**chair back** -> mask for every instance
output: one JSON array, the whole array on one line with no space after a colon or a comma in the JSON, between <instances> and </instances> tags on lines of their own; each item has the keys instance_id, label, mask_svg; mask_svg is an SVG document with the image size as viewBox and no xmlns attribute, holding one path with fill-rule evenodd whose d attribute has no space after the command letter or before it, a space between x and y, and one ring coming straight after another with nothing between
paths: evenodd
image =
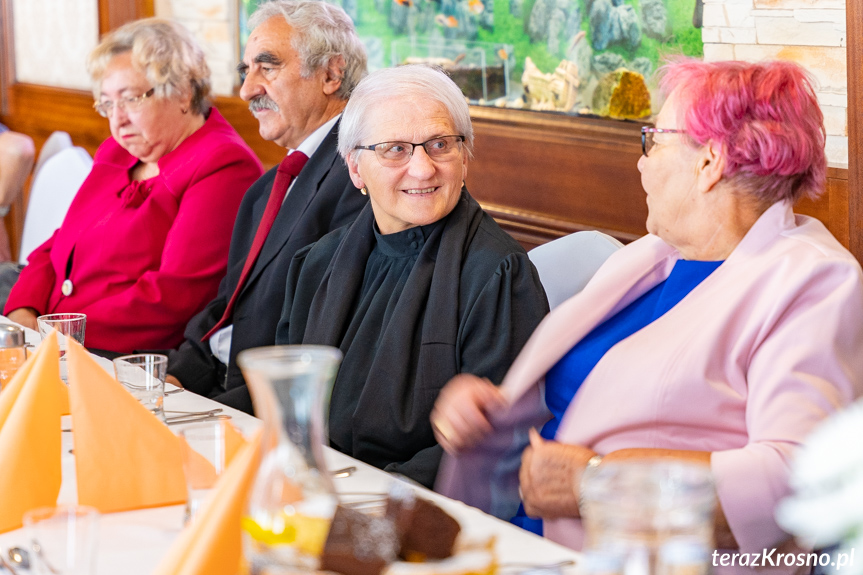
<instances>
[{"instance_id":1,"label":"chair back","mask_svg":"<svg viewBox=\"0 0 863 575\"><path fill-rule=\"evenodd\" d=\"M48 159L34 176L25 217L20 250L19 263L25 264L31 252L51 237L61 224L75 195L90 171L93 161L87 151L80 147L71 147L58 152Z\"/></svg>"},{"instance_id":2,"label":"chair back","mask_svg":"<svg viewBox=\"0 0 863 575\"><path fill-rule=\"evenodd\" d=\"M44 143L41 148L33 171L34 175L38 173L46 161L62 150L73 147L73 143L69 134L63 131L56 131L51 133Z\"/></svg>"},{"instance_id":3,"label":"chair back","mask_svg":"<svg viewBox=\"0 0 863 575\"><path fill-rule=\"evenodd\" d=\"M550 308L553 309L583 289L590 279L610 255L624 245L609 235L596 231L584 231L574 233L557 239L528 251L529 258L538 270L541 282L546 292Z\"/></svg>"}]
</instances>

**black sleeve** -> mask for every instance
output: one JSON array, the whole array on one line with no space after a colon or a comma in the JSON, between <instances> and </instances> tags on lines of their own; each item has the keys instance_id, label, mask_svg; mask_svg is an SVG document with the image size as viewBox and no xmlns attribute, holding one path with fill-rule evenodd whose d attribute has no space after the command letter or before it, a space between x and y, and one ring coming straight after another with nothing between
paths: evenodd
<instances>
[{"instance_id":1,"label":"black sleeve","mask_svg":"<svg viewBox=\"0 0 863 575\"><path fill-rule=\"evenodd\" d=\"M439 465L443 454L442 446L436 445L420 450L412 457L408 461L401 463L392 463L386 466L383 470L388 472L403 475L421 484L429 489L433 489Z\"/></svg>"},{"instance_id":2,"label":"black sleeve","mask_svg":"<svg viewBox=\"0 0 863 575\"><path fill-rule=\"evenodd\" d=\"M511 365L537 326L549 311L547 299L536 270L525 253L515 253L507 256L481 290L462 322L459 341L461 363L459 371L487 378L496 385L500 384Z\"/></svg>"},{"instance_id":3,"label":"black sleeve","mask_svg":"<svg viewBox=\"0 0 863 575\"><path fill-rule=\"evenodd\" d=\"M279 345L286 344L301 344L308 315L309 308L314 292L304 285L300 285L303 268L307 256L314 244L300 250L294 255L287 274L285 296L280 318L276 331L275 343Z\"/></svg>"},{"instance_id":4,"label":"black sleeve","mask_svg":"<svg viewBox=\"0 0 863 575\"><path fill-rule=\"evenodd\" d=\"M198 314L192 318L188 324L184 333L185 340L178 349L169 352L168 374L177 378L184 388L200 395L208 396L221 384L217 380L216 359L211 352L209 341L202 343L202 338L221 318L227 305L226 288L226 278L222 278L217 296Z\"/></svg>"},{"instance_id":5,"label":"black sleeve","mask_svg":"<svg viewBox=\"0 0 863 575\"><path fill-rule=\"evenodd\" d=\"M503 259L487 281L470 288L474 295L466 308L461 322L459 344L460 372L473 374L487 378L498 385L537 326L549 310L546 296L535 268L524 252L510 254ZM429 488L433 487L443 451L439 444L420 450L407 461L388 465L384 470L405 475Z\"/></svg>"}]
</instances>

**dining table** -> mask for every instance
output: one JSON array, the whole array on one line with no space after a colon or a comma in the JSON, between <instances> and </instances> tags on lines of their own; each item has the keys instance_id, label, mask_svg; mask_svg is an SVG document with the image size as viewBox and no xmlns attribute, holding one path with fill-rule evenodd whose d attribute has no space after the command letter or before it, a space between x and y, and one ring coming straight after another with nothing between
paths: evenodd
<instances>
[{"instance_id":1,"label":"dining table","mask_svg":"<svg viewBox=\"0 0 863 575\"><path fill-rule=\"evenodd\" d=\"M184 504L130 511L102 514L100 518L95 575L146 575L152 573L184 527ZM420 495L434 502L460 522L461 536L478 541L492 541L500 572L565 575L577 573L581 554L536 535L460 502L450 499L416 484L407 484ZM393 482L401 480L379 469L325 446L324 451L325 464L329 470L350 470L333 477L336 492L354 497L365 495L373 496L388 492ZM262 425L259 419L191 392L166 384L164 410L172 412L198 412L221 409L220 415L229 416L232 424L247 438ZM57 505L73 505L77 503L76 475L72 432L62 431L62 483ZM12 547L27 548L23 528L0 534L0 553L7 554ZM36 347L42 341L37 331L25 329L26 341ZM102 367L113 375L113 366L110 360L93 356ZM63 416L61 423L62 430L70 430L72 416ZM190 424L176 424L169 427L176 433ZM0 323L13 323L1 315ZM19 567L15 569L23 574L30 572ZM552 566L546 569L535 569L544 566ZM0 574L7 573L0 567ZM4 498L11 494L0 494Z\"/></svg>"}]
</instances>

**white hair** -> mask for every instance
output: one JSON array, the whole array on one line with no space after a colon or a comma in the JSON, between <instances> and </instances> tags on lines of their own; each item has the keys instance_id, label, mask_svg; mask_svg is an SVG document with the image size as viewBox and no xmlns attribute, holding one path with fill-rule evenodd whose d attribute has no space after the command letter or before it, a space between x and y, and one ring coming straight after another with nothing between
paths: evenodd
<instances>
[{"instance_id":1,"label":"white hair","mask_svg":"<svg viewBox=\"0 0 863 575\"><path fill-rule=\"evenodd\" d=\"M346 160L351 152L367 138L370 126L365 125L369 109L392 99L401 98L422 97L441 104L447 109L456 132L465 137L464 145L469 157L472 155L474 137L468 104L461 90L448 75L438 68L420 64L413 64L377 70L364 78L356 87L343 113L339 130L338 151Z\"/></svg>"},{"instance_id":2,"label":"white hair","mask_svg":"<svg viewBox=\"0 0 863 575\"><path fill-rule=\"evenodd\" d=\"M341 85L335 95L345 101L350 95L354 88L366 73L367 59L364 46L358 36L350 17L339 7L320 0L272 0L261 4L250 17L248 23L250 31L273 17L282 16L294 31L292 45L301 58L301 75L306 79L317 71L328 67L332 59L337 56L343 56L345 64L341 72Z\"/></svg>"}]
</instances>

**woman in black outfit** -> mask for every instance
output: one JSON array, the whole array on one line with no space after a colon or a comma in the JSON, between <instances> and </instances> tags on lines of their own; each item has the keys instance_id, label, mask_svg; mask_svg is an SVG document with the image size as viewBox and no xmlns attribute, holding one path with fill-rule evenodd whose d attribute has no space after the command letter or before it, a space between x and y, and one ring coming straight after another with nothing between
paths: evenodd
<instances>
[{"instance_id":1,"label":"woman in black outfit","mask_svg":"<svg viewBox=\"0 0 863 575\"><path fill-rule=\"evenodd\" d=\"M354 223L329 234L296 254L288 275L286 298L276 340L283 344L324 344L340 348L345 357L334 385L329 414L329 436L332 447L385 470L400 473L430 487L434 482L441 454L428 419L441 386L460 372L477 373L497 384L549 307L537 274L523 249L486 214L463 186L474 138L468 108L460 89L441 71L419 65L379 70L365 78L354 91L341 120L339 148L348 165L353 183L371 198Z\"/></svg>"}]
</instances>

